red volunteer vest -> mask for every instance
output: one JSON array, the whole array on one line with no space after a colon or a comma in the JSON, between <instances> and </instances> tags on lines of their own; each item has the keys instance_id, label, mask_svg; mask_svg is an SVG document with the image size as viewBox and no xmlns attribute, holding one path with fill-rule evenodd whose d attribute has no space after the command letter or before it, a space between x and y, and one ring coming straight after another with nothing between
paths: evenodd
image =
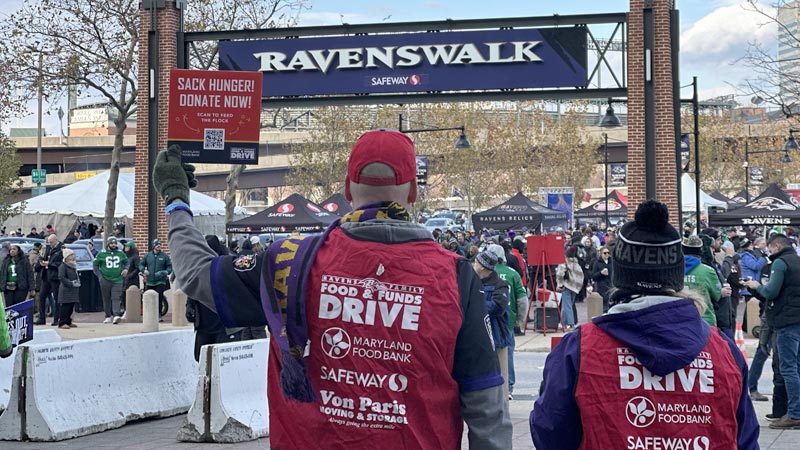
<instances>
[{"instance_id":1,"label":"red volunteer vest","mask_svg":"<svg viewBox=\"0 0 800 450\"><path fill-rule=\"evenodd\" d=\"M452 377L455 343L462 321L455 269L457 255L445 251L433 242L416 242L392 245L351 239L337 228L319 251L310 276L306 309L309 327L310 353L308 359L309 374L317 397L317 402L305 404L287 400L282 394L278 383L280 359L274 339L270 354L268 394L270 413L270 444L275 450L307 449L460 449L463 423L460 416L458 385Z\"/></svg>"},{"instance_id":2,"label":"red volunteer vest","mask_svg":"<svg viewBox=\"0 0 800 450\"><path fill-rule=\"evenodd\" d=\"M580 412L584 434L580 449L612 449L645 450L657 449L688 450L735 449L737 440L736 412L743 382L729 345L713 329L705 348L689 366L662 377L656 376L642 366L625 344L609 336L592 323L581 326L580 366L575 396Z\"/></svg>"}]
</instances>

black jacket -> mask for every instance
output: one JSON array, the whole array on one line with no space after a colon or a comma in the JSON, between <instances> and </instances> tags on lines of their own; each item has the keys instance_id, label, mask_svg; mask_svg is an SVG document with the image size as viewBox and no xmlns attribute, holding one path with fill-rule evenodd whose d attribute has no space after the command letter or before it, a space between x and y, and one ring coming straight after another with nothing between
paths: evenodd
<instances>
[{"instance_id":1,"label":"black jacket","mask_svg":"<svg viewBox=\"0 0 800 450\"><path fill-rule=\"evenodd\" d=\"M128 256L128 262L127 267L128 273L123 282L123 287L126 291L128 287L133 285L139 287L139 273L140 275L139 266L141 260L138 252L134 252Z\"/></svg>"},{"instance_id":2,"label":"black jacket","mask_svg":"<svg viewBox=\"0 0 800 450\"><path fill-rule=\"evenodd\" d=\"M58 268L63 262L63 244L59 241L55 247L47 247L41 261L45 261L49 262L47 269L43 270L45 268L40 266L36 268L37 271L41 271L43 274L43 280L53 283L58 282L59 276Z\"/></svg>"},{"instance_id":3,"label":"black jacket","mask_svg":"<svg viewBox=\"0 0 800 450\"><path fill-rule=\"evenodd\" d=\"M28 259L25 255L19 254L16 259L16 266L15 270L17 275L16 290L25 291L34 290L34 276L32 268ZM9 255L0 262L0 291L4 291L7 286L7 280L8 270L11 260L11 256Z\"/></svg>"},{"instance_id":4,"label":"black jacket","mask_svg":"<svg viewBox=\"0 0 800 450\"><path fill-rule=\"evenodd\" d=\"M787 268L784 277L783 284L777 297L768 303L766 313L769 324L776 329L800 323L800 258L792 247L787 247L771 256L772 261L779 259L783 260Z\"/></svg>"},{"instance_id":5,"label":"black jacket","mask_svg":"<svg viewBox=\"0 0 800 450\"><path fill-rule=\"evenodd\" d=\"M593 263L591 273L591 278L595 281L598 294L605 296L612 286L611 281L612 272L611 259L609 259L608 263L604 262L602 258L598 257ZM608 269L608 274L604 275L601 273L603 269Z\"/></svg>"}]
</instances>

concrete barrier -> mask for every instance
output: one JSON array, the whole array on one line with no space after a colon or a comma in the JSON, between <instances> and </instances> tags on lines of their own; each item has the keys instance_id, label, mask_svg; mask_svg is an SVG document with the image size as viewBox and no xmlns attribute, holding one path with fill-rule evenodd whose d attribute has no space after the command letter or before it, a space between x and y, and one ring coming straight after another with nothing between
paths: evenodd
<instances>
[{"instance_id":1,"label":"concrete barrier","mask_svg":"<svg viewBox=\"0 0 800 450\"><path fill-rule=\"evenodd\" d=\"M220 442L225 443L240 442L257 439L268 435L269 425L269 412L267 402L267 367L269 339L254 340L204 346L201 351L198 381L195 400L187 415L185 424L178 432L177 440L193 442Z\"/></svg>"},{"instance_id":2,"label":"concrete barrier","mask_svg":"<svg viewBox=\"0 0 800 450\"><path fill-rule=\"evenodd\" d=\"M592 292L586 296L587 308L587 315L589 320L602 315L603 313L603 305L602 296L596 292Z\"/></svg>"},{"instance_id":3,"label":"concrete barrier","mask_svg":"<svg viewBox=\"0 0 800 450\"><path fill-rule=\"evenodd\" d=\"M140 289L136 286L132 285L125 291L126 301L125 323L142 323L142 294Z\"/></svg>"},{"instance_id":4,"label":"concrete barrier","mask_svg":"<svg viewBox=\"0 0 800 450\"><path fill-rule=\"evenodd\" d=\"M149 290L144 293L142 302L143 306L143 311L142 320L143 322L142 333L159 332L159 297L157 292L153 290Z\"/></svg>"},{"instance_id":5,"label":"concrete barrier","mask_svg":"<svg viewBox=\"0 0 800 450\"><path fill-rule=\"evenodd\" d=\"M172 300L170 308L172 315L172 325L178 327L188 326L189 322L186 318L186 306L187 296L181 289L175 289L172 295Z\"/></svg>"},{"instance_id":6,"label":"concrete barrier","mask_svg":"<svg viewBox=\"0 0 800 450\"><path fill-rule=\"evenodd\" d=\"M747 318L747 331L752 337L756 337L753 334L753 329L761 326L761 322L759 313L760 311L759 301L755 298L751 298L746 304L745 311Z\"/></svg>"},{"instance_id":7,"label":"concrete barrier","mask_svg":"<svg viewBox=\"0 0 800 450\"><path fill-rule=\"evenodd\" d=\"M11 391L12 383L14 361L18 346L13 351L12 356L4 359L0 359L0 413L7 408ZM62 341L60 336L54 329L34 329L34 339L22 345L24 346L53 343Z\"/></svg>"},{"instance_id":8,"label":"concrete barrier","mask_svg":"<svg viewBox=\"0 0 800 450\"><path fill-rule=\"evenodd\" d=\"M18 407L7 409L0 417L0 440L57 441L117 428L129 421L152 417L166 417L186 412L192 403L197 366L193 358L193 333L189 330L172 331L73 341L24 347L16 354L10 404Z\"/></svg>"}]
</instances>

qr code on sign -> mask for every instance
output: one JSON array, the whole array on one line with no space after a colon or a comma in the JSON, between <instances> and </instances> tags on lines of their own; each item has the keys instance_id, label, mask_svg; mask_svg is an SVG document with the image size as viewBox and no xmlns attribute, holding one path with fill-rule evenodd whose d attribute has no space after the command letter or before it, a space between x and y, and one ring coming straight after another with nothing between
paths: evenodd
<instances>
[{"instance_id":1,"label":"qr code on sign","mask_svg":"<svg viewBox=\"0 0 800 450\"><path fill-rule=\"evenodd\" d=\"M204 139L203 150L224 150L225 130L223 129L204 129Z\"/></svg>"}]
</instances>

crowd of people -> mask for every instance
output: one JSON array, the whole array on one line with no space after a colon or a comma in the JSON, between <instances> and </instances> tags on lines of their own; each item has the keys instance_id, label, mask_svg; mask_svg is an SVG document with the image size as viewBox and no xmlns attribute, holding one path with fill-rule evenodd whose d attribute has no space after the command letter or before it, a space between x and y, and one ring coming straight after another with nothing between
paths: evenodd
<instances>
[{"instance_id":1,"label":"crowd of people","mask_svg":"<svg viewBox=\"0 0 800 450\"><path fill-rule=\"evenodd\" d=\"M158 154L152 182L165 202L172 260L155 240L142 258L130 240L120 250L118 238L109 237L94 259L108 323L117 323L123 304L118 297L120 289L139 282L162 295L173 274L190 299L186 310L198 333L195 358L202 344L265 336L264 326L271 330L268 383L272 448L317 448L322 430L330 448L371 448L379 439L385 448L458 448L465 423L471 449L511 449L509 401L513 399L515 338L524 335L540 290L556 292L564 338L548 356L539 396L530 415L530 436L538 449L675 447L692 443L697 448L758 448L758 426L752 402L769 400L758 391L758 378L767 358L772 357L775 370L771 429L800 429L800 251L794 229L683 227L683 234L670 224L667 206L652 199L639 205L632 221L607 228L604 224L553 230L564 242L564 262L549 268L556 280L547 280L526 261L526 237L512 231L427 230L412 222L409 207L417 199L414 144L402 133L378 129L360 136L348 160L345 195L355 208L319 235L295 235L271 245L254 236L226 249L215 236L203 236L194 226L188 191L196 184L191 166L182 166L179 147ZM80 280L75 273L74 256L52 233L32 264L9 251L0 270L0 288L36 289L35 274L40 273L39 304L41 324L50 292L58 299L58 326L68 327ZM745 358L733 339L741 302L755 297L761 307L760 344L749 375ZM603 314L580 324L575 305L596 292L602 300ZM373 373L380 382L351 382Z\"/></svg>"}]
</instances>

